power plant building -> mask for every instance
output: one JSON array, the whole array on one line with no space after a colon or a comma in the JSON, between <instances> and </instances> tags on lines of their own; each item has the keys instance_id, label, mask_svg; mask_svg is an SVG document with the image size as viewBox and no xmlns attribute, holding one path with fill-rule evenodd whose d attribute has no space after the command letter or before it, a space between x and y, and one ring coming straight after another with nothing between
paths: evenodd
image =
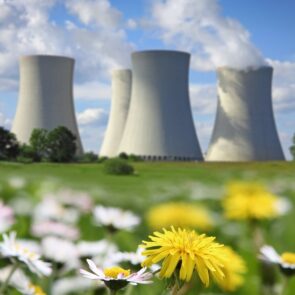
<instances>
[{"instance_id":1,"label":"power plant building","mask_svg":"<svg viewBox=\"0 0 295 295\"><path fill-rule=\"evenodd\" d=\"M284 160L284 156L276 128L272 104L272 79L273 69L267 65L256 69L238 70L226 67L219 68L217 71L218 77L218 103L215 124L207 155L206 160L211 161L255 161Z\"/></svg>"},{"instance_id":2,"label":"power plant building","mask_svg":"<svg viewBox=\"0 0 295 295\"><path fill-rule=\"evenodd\" d=\"M110 115L108 124L105 135L100 152L100 156L113 157L118 156L119 150L119 146L121 141L125 126L129 109L130 99L131 95L132 75L131 70L127 69L123 69L121 70L116 70L112 72L112 94Z\"/></svg>"},{"instance_id":3,"label":"power plant building","mask_svg":"<svg viewBox=\"0 0 295 295\"><path fill-rule=\"evenodd\" d=\"M77 153L79 154L83 152L82 144L80 138L76 120L73 99L73 81L74 59L66 57L43 55L32 55L30 56L24 56L20 58L20 80L19 99L16 113L13 124L12 130L16 135L19 141L23 143L28 143L32 132L36 128L42 128L51 130L59 126L65 126L77 137Z\"/></svg>"},{"instance_id":4,"label":"power plant building","mask_svg":"<svg viewBox=\"0 0 295 295\"><path fill-rule=\"evenodd\" d=\"M134 52L132 55L132 71L133 79L132 84L131 99L128 116L120 146L119 151L139 156L147 160L203 160L202 154L195 130L189 98L189 89L188 84L190 55L184 52L160 50Z\"/></svg>"}]
</instances>

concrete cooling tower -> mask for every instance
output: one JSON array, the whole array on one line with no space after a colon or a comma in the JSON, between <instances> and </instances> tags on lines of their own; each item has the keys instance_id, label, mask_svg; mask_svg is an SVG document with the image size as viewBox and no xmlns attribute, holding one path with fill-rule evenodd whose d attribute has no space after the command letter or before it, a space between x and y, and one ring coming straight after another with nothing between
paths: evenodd
<instances>
[{"instance_id":1,"label":"concrete cooling tower","mask_svg":"<svg viewBox=\"0 0 295 295\"><path fill-rule=\"evenodd\" d=\"M127 70L116 70L112 72L112 91L111 108L109 120L103 143L100 152L100 156L113 157L118 156L119 152L119 147L123 134L128 113L131 94L132 74L131 70L125 69Z\"/></svg>"},{"instance_id":2,"label":"concrete cooling tower","mask_svg":"<svg viewBox=\"0 0 295 295\"><path fill-rule=\"evenodd\" d=\"M202 155L196 134L193 121L189 98L188 81L189 65L190 55L184 52L170 51L141 51L132 54L132 71L133 77L130 107L126 124L122 140L120 146L120 152L137 155L147 160L203 160Z\"/></svg>"},{"instance_id":3,"label":"concrete cooling tower","mask_svg":"<svg viewBox=\"0 0 295 295\"><path fill-rule=\"evenodd\" d=\"M18 106L13 124L12 130L16 135L19 141L24 143L28 143L33 129L40 128L51 130L59 126L66 126L77 138L77 154L84 152L82 146L77 126L73 101L73 79L74 59L66 57L38 55L31 56L23 56L20 60L20 85Z\"/></svg>"},{"instance_id":4,"label":"concrete cooling tower","mask_svg":"<svg viewBox=\"0 0 295 295\"><path fill-rule=\"evenodd\" d=\"M272 98L271 89L273 68L265 66L257 69L241 70L237 70L225 67L218 69L218 104L217 111L213 133L207 156L207 161L256 161L279 160L285 160L276 128L275 123L272 105Z\"/></svg>"}]
</instances>

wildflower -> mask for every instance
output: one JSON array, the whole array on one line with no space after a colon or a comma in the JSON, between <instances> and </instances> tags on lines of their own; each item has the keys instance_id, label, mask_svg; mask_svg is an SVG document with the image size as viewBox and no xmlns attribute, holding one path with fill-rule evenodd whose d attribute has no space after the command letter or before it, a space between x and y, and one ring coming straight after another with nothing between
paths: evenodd
<instances>
[{"instance_id":1,"label":"wildflower","mask_svg":"<svg viewBox=\"0 0 295 295\"><path fill-rule=\"evenodd\" d=\"M17 269L12 275L9 282L8 281L9 285L10 286L18 290L21 294L28 295L46 295L40 286L33 285L30 281L29 279L21 269ZM3 269L0 269L0 282L4 283L7 278L9 275L13 266L9 266Z\"/></svg>"},{"instance_id":2,"label":"wildflower","mask_svg":"<svg viewBox=\"0 0 295 295\"><path fill-rule=\"evenodd\" d=\"M52 261L56 263L60 266L65 266L70 269L73 268L77 267L79 265L78 252L77 248L74 244L73 242L59 238L50 236L45 238L44 238L41 243L43 252L43 256Z\"/></svg>"},{"instance_id":3,"label":"wildflower","mask_svg":"<svg viewBox=\"0 0 295 295\"><path fill-rule=\"evenodd\" d=\"M140 218L131 212L122 210L119 208L99 206L97 206L94 210L94 217L97 225L107 227L110 231L123 230L131 230L140 223Z\"/></svg>"},{"instance_id":4,"label":"wildflower","mask_svg":"<svg viewBox=\"0 0 295 295\"><path fill-rule=\"evenodd\" d=\"M204 207L198 206L192 204L181 202L172 202L170 203L164 203L150 209L147 215L147 221L149 225L152 229L157 229L164 228L172 226L186 228L196 228L202 230L209 230L213 227L213 222L208 211Z\"/></svg>"},{"instance_id":5,"label":"wildflower","mask_svg":"<svg viewBox=\"0 0 295 295\"><path fill-rule=\"evenodd\" d=\"M97 285L92 281L86 280L82 277L78 276L71 276L73 277L68 277L59 279L54 282L52 289L52 294L56 295L75 294L83 292L87 293L88 290L92 289L97 288ZM102 285L100 286L103 286L103 282Z\"/></svg>"},{"instance_id":6,"label":"wildflower","mask_svg":"<svg viewBox=\"0 0 295 295\"><path fill-rule=\"evenodd\" d=\"M179 228L176 231L173 226L170 230L163 229L163 232L154 232L153 236L149 237L151 241L144 241L142 246L146 249L142 254L148 257L146 259L142 264L144 266L149 266L163 260L162 266L159 275L162 278L167 278L171 277L175 270L179 270L179 276L181 280L188 282L191 280L194 270L197 272L202 282L207 286L209 286L209 274L211 274L213 278L220 281L224 278L224 274L223 270L224 266L224 256L223 245L214 242L215 238L213 237L208 237L204 234L198 236L195 231L191 231Z\"/></svg>"},{"instance_id":7,"label":"wildflower","mask_svg":"<svg viewBox=\"0 0 295 295\"><path fill-rule=\"evenodd\" d=\"M228 186L228 191L223 202L223 206L225 211L225 215L228 219L243 220L249 219L254 220L274 218L280 215L280 202L278 198L270 192L263 186L257 183L237 182L238 183L233 183Z\"/></svg>"},{"instance_id":8,"label":"wildflower","mask_svg":"<svg viewBox=\"0 0 295 295\"><path fill-rule=\"evenodd\" d=\"M9 235L3 234L3 241L0 245L0 253L3 257L13 259L25 264L32 272L40 276L44 275L45 276L49 276L51 273L51 269L50 264L41 260L39 255L31 251L26 248L21 246L16 239L16 233L12 231Z\"/></svg>"},{"instance_id":9,"label":"wildflower","mask_svg":"<svg viewBox=\"0 0 295 295\"><path fill-rule=\"evenodd\" d=\"M216 281L219 286L225 291L233 292L234 291L238 289L244 282L243 274L246 272L246 266L245 262L241 256L239 255L229 247L228 246L224 246L223 250L226 258L224 261L224 266L223 270L224 274L224 278L222 280L218 280Z\"/></svg>"},{"instance_id":10,"label":"wildflower","mask_svg":"<svg viewBox=\"0 0 295 295\"><path fill-rule=\"evenodd\" d=\"M268 263L279 265L280 268L282 272L286 275L294 275L295 273L295 253L290 252L286 252L279 255L276 250L273 247L266 245L260 249L260 254L259 258L264 261Z\"/></svg>"},{"instance_id":11,"label":"wildflower","mask_svg":"<svg viewBox=\"0 0 295 295\"><path fill-rule=\"evenodd\" d=\"M62 222L69 224L75 224L78 220L80 215L77 209L71 208L66 208L61 204L59 203L57 199L53 198L46 197L35 207L33 215L33 219L35 223L47 221L51 221Z\"/></svg>"},{"instance_id":12,"label":"wildflower","mask_svg":"<svg viewBox=\"0 0 295 295\"><path fill-rule=\"evenodd\" d=\"M13 210L9 207L3 204L0 199L0 233L2 233L8 230L14 223L14 215Z\"/></svg>"},{"instance_id":13,"label":"wildflower","mask_svg":"<svg viewBox=\"0 0 295 295\"><path fill-rule=\"evenodd\" d=\"M52 221L44 221L42 222L33 224L31 230L32 234L37 237L54 236L60 237L71 240L76 240L78 239L80 234L78 228L77 228L73 226L58 222Z\"/></svg>"},{"instance_id":14,"label":"wildflower","mask_svg":"<svg viewBox=\"0 0 295 295\"><path fill-rule=\"evenodd\" d=\"M103 281L106 286L110 289L116 291L123 288L129 284L135 285L140 284L146 284L153 283L149 280L152 278L152 273L146 272L146 268L142 268L140 271L133 273L130 272L130 270L126 270L122 268L117 266L105 269L104 270L97 268L93 261L88 259L87 262L89 267L92 272L84 271L86 270L81 269L80 272L84 277L89 279Z\"/></svg>"}]
</instances>

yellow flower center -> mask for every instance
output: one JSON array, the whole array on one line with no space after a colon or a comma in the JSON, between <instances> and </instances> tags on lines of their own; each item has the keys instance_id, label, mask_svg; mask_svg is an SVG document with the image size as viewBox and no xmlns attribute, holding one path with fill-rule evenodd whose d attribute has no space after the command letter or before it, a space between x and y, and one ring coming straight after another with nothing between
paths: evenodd
<instances>
[{"instance_id":1,"label":"yellow flower center","mask_svg":"<svg viewBox=\"0 0 295 295\"><path fill-rule=\"evenodd\" d=\"M104 274L108 277L114 278L116 279L120 273L121 275L122 273L123 277L126 277L130 275L130 270L126 270L120 267L115 266L115 267L108 268L104 269Z\"/></svg>"},{"instance_id":2,"label":"yellow flower center","mask_svg":"<svg viewBox=\"0 0 295 295\"><path fill-rule=\"evenodd\" d=\"M30 284L29 287L34 293L32 294L37 295L46 295L46 294L42 289L42 288L36 285Z\"/></svg>"},{"instance_id":3,"label":"yellow flower center","mask_svg":"<svg viewBox=\"0 0 295 295\"><path fill-rule=\"evenodd\" d=\"M24 247L23 247L19 244L15 244L15 249L20 252L21 252L29 258L31 259L35 259L37 255L35 254L37 253L35 253Z\"/></svg>"},{"instance_id":4,"label":"yellow flower center","mask_svg":"<svg viewBox=\"0 0 295 295\"><path fill-rule=\"evenodd\" d=\"M281 257L282 261L289 264L295 264L295 253L286 252L282 254Z\"/></svg>"}]
</instances>

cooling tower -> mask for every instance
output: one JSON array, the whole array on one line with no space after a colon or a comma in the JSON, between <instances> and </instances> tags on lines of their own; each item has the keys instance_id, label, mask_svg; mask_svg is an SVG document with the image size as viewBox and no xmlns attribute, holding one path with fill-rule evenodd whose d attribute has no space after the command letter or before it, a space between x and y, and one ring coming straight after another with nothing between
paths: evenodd
<instances>
[{"instance_id":1,"label":"cooling tower","mask_svg":"<svg viewBox=\"0 0 295 295\"><path fill-rule=\"evenodd\" d=\"M112 93L111 108L109 120L104 139L100 152L100 156L113 157L117 156L119 151L119 147L122 137L128 113L131 94L132 72L128 70L116 70L112 72Z\"/></svg>"},{"instance_id":2,"label":"cooling tower","mask_svg":"<svg viewBox=\"0 0 295 295\"><path fill-rule=\"evenodd\" d=\"M256 161L279 160L285 160L276 128L275 123L272 105L272 96L271 89L273 68L265 66L257 69L241 70L237 70L225 67L218 69L218 104L217 111L213 133L207 156L207 161Z\"/></svg>"},{"instance_id":3,"label":"cooling tower","mask_svg":"<svg viewBox=\"0 0 295 295\"><path fill-rule=\"evenodd\" d=\"M73 101L73 79L74 59L66 57L38 55L24 56L20 58L20 80L19 99L16 113L13 124L12 130L16 135L19 141L24 143L28 143L33 129L40 128L51 130L59 126L66 126L77 138L77 153L79 154L83 152L82 146L77 126Z\"/></svg>"},{"instance_id":4,"label":"cooling tower","mask_svg":"<svg viewBox=\"0 0 295 295\"><path fill-rule=\"evenodd\" d=\"M141 51L132 54L132 71L133 77L130 107L125 128L120 146L120 152L137 155L147 160L202 160L202 155L196 134L193 121L189 98L188 81L189 63L190 55L184 52L170 51Z\"/></svg>"}]
</instances>

